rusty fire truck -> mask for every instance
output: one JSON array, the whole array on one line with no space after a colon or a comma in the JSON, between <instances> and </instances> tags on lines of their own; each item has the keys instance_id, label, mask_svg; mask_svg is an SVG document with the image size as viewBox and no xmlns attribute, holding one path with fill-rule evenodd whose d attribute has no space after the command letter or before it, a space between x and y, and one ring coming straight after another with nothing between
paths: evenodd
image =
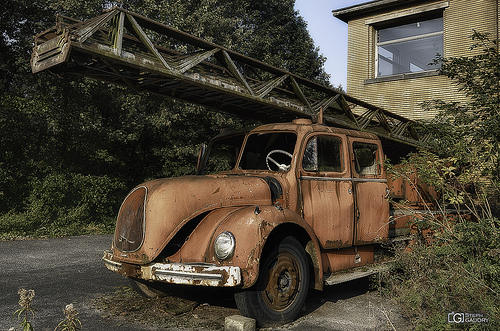
<instances>
[{"instance_id":1,"label":"rusty fire truck","mask_svg":"<svg viewBox=\"0 0 500 331\"><path fill-rule=\"evenodd\" d=\"M393 209L388 198L416 201L417 193L413 186L402 180L389 180L383 166L386 155L395 160L425 143L414 122L325 86L320 85L126 10L114 8L86 22L59 16L56 26L37 35L32 61L33 73L44 70L82 75L199 104L235 114L255 118L267 123L255 128L221 134L201 149L196 175L147 181L132 189L119 209L112 248L104 253L103 260L106 267L131 279L145 295L157 295L158 283L164 283L235 288L236 303L242 315L255 318L261 326L270 326L292 321L302 308L309 288L321 289L325 286L368 275L376 270L375 255L382 244L408 234L407 217ZM156 45L150 32L176 42Z\"/></svg>"}]
</instances>

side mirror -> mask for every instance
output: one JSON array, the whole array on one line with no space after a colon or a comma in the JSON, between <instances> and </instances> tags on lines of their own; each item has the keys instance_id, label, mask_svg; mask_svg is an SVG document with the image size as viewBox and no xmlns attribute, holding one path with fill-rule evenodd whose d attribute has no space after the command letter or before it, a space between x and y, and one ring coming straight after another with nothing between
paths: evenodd
<instances>
[{"instance_id":1,"label":"side mirror","mask_svg":"<svg viewBox=\"0 0 500 331\"><path fill-rule=\"evenodd\" d=\"M202 174L204 160L207 148L207 145L203 143L200 147L199 155L198 158L196 171L196 175L198 175Z\"/></svg>"}]
</instances>

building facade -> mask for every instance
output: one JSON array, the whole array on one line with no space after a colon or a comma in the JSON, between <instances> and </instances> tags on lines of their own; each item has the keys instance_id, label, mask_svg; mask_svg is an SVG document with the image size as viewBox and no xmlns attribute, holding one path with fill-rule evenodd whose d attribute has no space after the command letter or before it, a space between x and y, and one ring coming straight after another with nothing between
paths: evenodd
<instances>
[{"instance_id":1,"label":"building facade","mask_svg":"<svg viewBox=\"0 0 500 331\"><path fill-rule=\"evenodd\" d=\"M482 33L489 33L491 38L499 38L499 0L450 0L446 1L412 0L377 0L333 11L333 16L347 23L348 31L347 94L381 107L410 119L432 119L436 113L422 110L421 102L437 99L448 101L462 101L466 98L447 77L439 74L439 65L433 62L438 54L446 57L469 56L473 54L469 49L473 42L470 37L475 30Z\"/></svg>"}]
</instances>

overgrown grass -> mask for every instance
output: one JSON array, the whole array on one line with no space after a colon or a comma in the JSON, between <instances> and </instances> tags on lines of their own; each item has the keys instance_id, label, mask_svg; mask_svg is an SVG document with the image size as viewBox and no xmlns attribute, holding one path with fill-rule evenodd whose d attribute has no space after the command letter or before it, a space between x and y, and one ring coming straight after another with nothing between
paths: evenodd
<instances>
[{"instance_id":1,"label":"overgrown grass","mask_svg":"<svg viewBox=\"0 0 500 331\"><path fill-rule=\"evenodd\" d=\"M455 329L459 326L464 328L496 330L500 330L500 250L498 241L500 237L500 223L498 219L489 220L484 219L472 222L457 224L455 230L458 238L447 242L437 241L429 245L418 242L410 247L396 247L395 265L385 278L387 292L401 307L404 313L418 330L438 330ZM489 319L488 323L449 323L448 318L449 313L473 313L480 314Z\"/></svg>"},{"instance_id":2,"label":"overgrown grass","mask_svg":"<svg viewBox=\"0 0 500 331\"><path fill-rule=\"evenodd\" d=\"M428 184L434 184L439 194L439 199L432 201L432 206L423 202L424 210L414 214L409 224L415 232L409 245L394 246L395 260L392 269L385 274L383 278L385 285L382 291L397 302L405 315L417 330L454 330L459 329L482 330L500 330L500 221L490 207L489 198L494 186L481 186L482 178L476 177L473 193L466 188L473 178L469 172L465 178L464 172L451 166L453 160L438 160L430 155L421 155L412 160L411 166L395 175L409 178L408 172L415 171L425 179L429 180ZM476 320L463 318L472 313Z\"/></svg>"}]
</instances>

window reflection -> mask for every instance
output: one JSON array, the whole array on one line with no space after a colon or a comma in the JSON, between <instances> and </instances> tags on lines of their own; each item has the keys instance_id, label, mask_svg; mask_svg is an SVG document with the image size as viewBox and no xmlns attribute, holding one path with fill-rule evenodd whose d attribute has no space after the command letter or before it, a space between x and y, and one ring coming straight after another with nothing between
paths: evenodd
<instances>
[{"instance_id":1,"label":"window reflection","mask_svg":"<svg viewBox=\"0 0 500 331\"><path fill-rule=\"evenodd\" d=\"M440 66L431 63L438 54L443 54L443 17L384 28L378 30L377 52L378 56L378 69L377 76L383 76L414 72L418 72L436 69Z\"/></svg>"},{"instance_id":2,"label":"window reflection","mask_svg":"<svg viewBox=\"0 0 500 331\"><path fill-rule=\"evenodd\" d=\"M305 171L310 171L339 172L343 172L341 153L341 141L339 138L328 136L320 136L309 139L304 154L302 166Z\"/></svg>"}]
</instances>

